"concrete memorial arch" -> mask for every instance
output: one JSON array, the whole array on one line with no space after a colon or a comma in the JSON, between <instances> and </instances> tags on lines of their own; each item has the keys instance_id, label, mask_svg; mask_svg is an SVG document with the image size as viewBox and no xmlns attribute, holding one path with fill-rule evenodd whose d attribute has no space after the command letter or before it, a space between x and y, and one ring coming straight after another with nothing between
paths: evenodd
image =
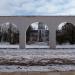
<instances>
[{"instance_id":1,"label":"concrete memorial arch","mask_svg":"<svg viewBox=\"0 0 75 75\"><path fill-rule=\"evenodd\" d=\"M50 48L56 48L56 30L59 24L66 21L67 22L74 24L75 24L75 16L10 16L2 17L1 15L0 20L0 24L7 22L12 22L18 26L20 32L19 39L19 46L22 50L23 49L25 48L26 40L26 31L30 24L34 22L42 22L48 25L48 28L50 32L49 33L49 44Z\"/></svg>"}]
</instances>

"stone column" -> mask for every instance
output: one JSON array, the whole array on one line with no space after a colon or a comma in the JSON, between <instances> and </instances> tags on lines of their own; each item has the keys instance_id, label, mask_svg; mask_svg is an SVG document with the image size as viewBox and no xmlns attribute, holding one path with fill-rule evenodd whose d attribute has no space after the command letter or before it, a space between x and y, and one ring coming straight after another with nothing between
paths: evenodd
<instances>
[{"instance_id":1,"label":"stone column","mask_svg":"<svg viewBox=\"0 0 75 75\"><path fill-rule=\"evenodd\" d=\"M50 48L54 49L55 47L56 49L56 31L52 31L54 30L50 31L49 32L49 42Z\"/></svg>"},{"instance_id":2,"label":"stone column","mask_svg":"<svg viewBox=\"0 0 75 75\"><path fill-rule=\"evenodd\" d=\"M22 29L21 31L20 29L19 41L19 45L20 49L24 49L25 48L26 40L26 33L24 29Z\"/></svg>"}]
</instances>

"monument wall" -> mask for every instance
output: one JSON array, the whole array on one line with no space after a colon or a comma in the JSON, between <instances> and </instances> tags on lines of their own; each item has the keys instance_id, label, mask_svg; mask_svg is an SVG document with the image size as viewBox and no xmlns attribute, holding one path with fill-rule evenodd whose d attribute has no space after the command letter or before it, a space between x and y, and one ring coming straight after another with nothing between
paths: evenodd
<instances>
[{"instance_id":1,"label":"monument wall","mask_svg":"<svg viewBox=\"0 0 75 75\"><path fill-rule=\"evenodd\" d=\"M56 48L56 30L60 23L64 22L68 22L74 24L75 26L75 16L0 16L0 24L4 23L9 22L16 24L18 28L20 33L19 40L19 47L23 49L25 48L26 40L26 31L29 25L30 25L35 22L42 22L48 25L49 31L49 44L50 48Z\"/></svg>"}]
</instances>

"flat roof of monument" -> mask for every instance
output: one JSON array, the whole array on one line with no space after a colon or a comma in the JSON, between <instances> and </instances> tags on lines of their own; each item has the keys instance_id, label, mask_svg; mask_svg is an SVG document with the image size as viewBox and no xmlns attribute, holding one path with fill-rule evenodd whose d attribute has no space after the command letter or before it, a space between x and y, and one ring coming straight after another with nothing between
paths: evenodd
<instances>
[{"instance_id":1,"label":"flat roof of monument","mask_svg":"<svg viewBox=\"0 0 75 75\"><path fill-rule=\"evenodd\" d=\"M0 16L1 17L75 17L75 16Z\"/></svg>"}]
</instances>

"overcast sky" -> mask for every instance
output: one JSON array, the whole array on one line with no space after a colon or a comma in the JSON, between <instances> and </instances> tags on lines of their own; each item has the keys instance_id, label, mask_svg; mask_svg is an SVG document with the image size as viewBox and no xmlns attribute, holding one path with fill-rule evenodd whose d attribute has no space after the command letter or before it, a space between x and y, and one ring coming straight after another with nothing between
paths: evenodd
<instances>
[{"instance_id":1,"label":"overcast sky","mask_svg":"<svg viewBox=\"0 0 75 75\"><path fill-rule=\"evenodd\" d=\"M69 15L67 16L71 15L75 15L75 0L1 0L0 3L0 16L17 16L15 15L20 16L52 16L55 15L53 16L60 15Z\"/></svg>"}]
</instances>

